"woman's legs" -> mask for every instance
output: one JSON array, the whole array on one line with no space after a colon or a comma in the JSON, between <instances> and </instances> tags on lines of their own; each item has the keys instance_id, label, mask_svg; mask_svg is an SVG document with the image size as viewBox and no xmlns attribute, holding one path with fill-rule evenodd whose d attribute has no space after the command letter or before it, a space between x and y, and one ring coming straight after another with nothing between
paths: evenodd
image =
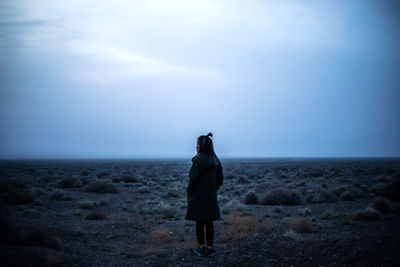
<instances>
[{"instance_id":1,"label":"woman's legs","mask_svg":"<svg viewBox=\"0 0 400 267\"><path fill-rule=\"evenodd\" d=\"M196 234L197 240L199 244L200 245L204 245L204 222L198 221L196 221Z\"/></svg>"},{"instance_id":2,"label":"woman's legs","mask_svg":"<svg viewBox=\"0 0 400 267\"><path fill-rule=\"evenodd\" d=\"M204 225L206 228L206 232L207 244L208 246L212 246L213 245L214 233L214 226L212 221L206 222L196 221L196 235L199 245L203 245L204 243Z\"/></svg>"},{"instance_id":3,"label":"woman's legs","mask_svg":"<svg viewBox=\"0 0 400 267\"><path fill-rule=\"evenodd\" d=\"M212 247L213 243L214 235L214 226L212 221L208 221L210 222L205 222L206 229L206 233L207 243L208 247Z\"/></svg>"}]
</instances>

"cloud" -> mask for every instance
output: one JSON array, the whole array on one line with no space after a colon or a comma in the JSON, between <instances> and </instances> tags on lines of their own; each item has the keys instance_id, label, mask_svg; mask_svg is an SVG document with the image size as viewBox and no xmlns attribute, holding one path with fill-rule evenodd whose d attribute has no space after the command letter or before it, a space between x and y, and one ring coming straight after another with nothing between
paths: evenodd
<instances>
[{"instance_id":1,"label":"cloud","mask_svg":"<svg viewBox=\"0 0 400 267\"><path fill-rule=\"evenodd\" d=\"M155 58L139 55L129 50L118 47L113 44L95 43L76 41L72 41L68 46L68 51L73 55L81 57L81 61L89 60L91 63L87 68L83 67L73 74L74 79L82 80L104 84L110 83L126 79L144 76L161 75L167 74L174 76L179 76L195 78L205 80L216 81L221 80L222 76L217 70L210 70L178 65L164 62Z\"/></svg>"}]
</instances>

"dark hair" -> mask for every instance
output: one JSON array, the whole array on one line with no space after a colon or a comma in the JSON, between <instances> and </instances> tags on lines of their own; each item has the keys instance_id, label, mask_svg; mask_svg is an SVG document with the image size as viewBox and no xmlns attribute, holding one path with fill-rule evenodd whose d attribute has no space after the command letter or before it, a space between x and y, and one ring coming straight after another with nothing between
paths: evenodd
<instances>
[{"instance_id":1,"label":"dark hair","mask_svg":"<svg viewBox=\"0 0 400 267\"><path fill-rule=\"evenodd\" d=\"M200 135L197 139L197 141L199 145L199 154L204 154L208 156L208 164L212 166L217 166L217 157L214 151L214 150L212 139L213 135L211 132L206 135Z\"/></svg>"}]
</instances>

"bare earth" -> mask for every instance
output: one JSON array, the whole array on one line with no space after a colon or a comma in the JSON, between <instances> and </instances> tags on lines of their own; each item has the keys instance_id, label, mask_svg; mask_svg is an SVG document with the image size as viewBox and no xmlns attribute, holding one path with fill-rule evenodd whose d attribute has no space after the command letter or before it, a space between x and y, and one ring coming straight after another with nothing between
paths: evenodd
<instances>
[{"instance_id":1,"label":"bare earth","mask_svg":"<svg viewBox=\"0 0 400 267\"><path fill-rule=\"evenodd\" d=\"M1 211L0 266L291 266L400 266L400 216L398 183L400 171L400 159L251 159L221 160L224 168L224 183L218 193L218 198L222 221L215 221L215 243L218 253L215 257L206 258L195 256L192 249L196 246L194 222L183 220L186 210L186 188L191 161L185 160L131 161L127 160L21 161L0 161L0 203ZM266 195L277 188L295 196L293 202L281 203L281 194L269 196L275 203L267 203ZM256 199L245 196L252 191Z\"/></svg>"}]
</instances>

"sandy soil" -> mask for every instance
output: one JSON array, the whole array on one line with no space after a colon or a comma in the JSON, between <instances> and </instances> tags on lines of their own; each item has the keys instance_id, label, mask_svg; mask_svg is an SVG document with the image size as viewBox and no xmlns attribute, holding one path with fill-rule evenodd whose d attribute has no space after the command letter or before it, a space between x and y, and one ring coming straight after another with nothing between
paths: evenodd
<instances>
[{"instance_id":1,"label":"sandy soil","mask_svg":"<svg viewBox=\"0 0 400 267\"><path fill-rule=\"evenodd\" d=\"M400 266L400 223L397 181L400 173L400 159L272 159L222 160L225 179L218 196L222 220L215 222L215 243L218 253L215 257L199 257L193 254L193 249L196 245L194 223L183 220L186 210L186 188L191 161L187 160L141 161L0 161L0 203L1 209L0 266L291 266ZM272 192L289 192L290 199L285 202L284 196Z\"/></svg>"}]
</instances>

